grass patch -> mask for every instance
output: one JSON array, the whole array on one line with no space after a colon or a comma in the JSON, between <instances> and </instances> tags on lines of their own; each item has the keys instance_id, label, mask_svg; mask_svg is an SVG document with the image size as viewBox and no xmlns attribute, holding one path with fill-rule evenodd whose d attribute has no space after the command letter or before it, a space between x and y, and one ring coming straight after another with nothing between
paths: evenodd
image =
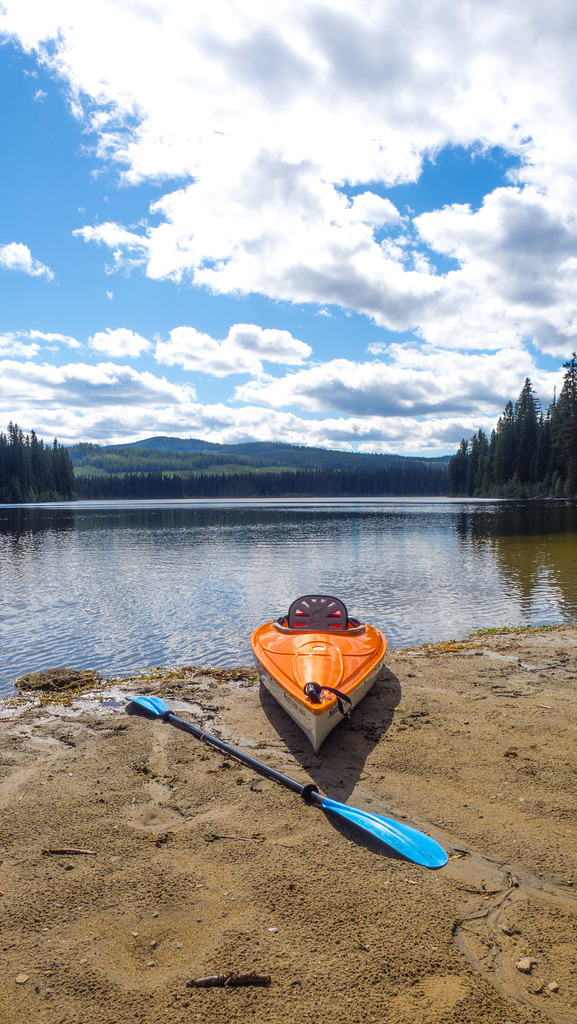
<instances>
[{"instance_id":1,"label":"grass patch","mask_svg":"<svg viewBox=\"0 0 577 1024\"><path fill-rule=\"evenodd\" d=\"M513 635L539 634L574 625L570 623L554 623L534 626L530 625L510 625L499 627L485 627L468 632L463 638L422 644L417 646L396 649L395 653L423 652L432 655L457 652L462 650L469 649L474 645L474 641L487 637Z\"/></svg>"}]
</instances>

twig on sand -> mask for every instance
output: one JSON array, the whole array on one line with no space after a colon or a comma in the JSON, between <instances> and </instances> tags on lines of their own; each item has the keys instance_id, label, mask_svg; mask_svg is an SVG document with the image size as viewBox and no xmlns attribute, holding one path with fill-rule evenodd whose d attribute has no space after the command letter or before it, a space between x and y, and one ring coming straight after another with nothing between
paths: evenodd
<instances>
[{"instance_id":1,"label":"twig on sand","mask_svg":"<svg viewBox=\"0 0 577 1024\"><path fill-rule=\"evenodd\" d=\"M46 855L96 855L96 852L88 849L67 847L68 848L47 848L42 850L42 853Z\"/></svg>"},{"instance_id":2,"label":"twig on sand","mask_svg":"<svg viewBox=\"0 0 577 1024\"><path fill-rule=\"evenodd\" d=\"M249 838L226 834L208 833L205 837L206 842L211 842L222 839L229 839L244 842L259 843L263 842L263 838L257 838L253 837Z\"/></svg>"},{"instance_id":3,"label":"twig on sand","mask_svg":"<svg viewBox=\"0 0 577 1024\"><path fill-rule=\"evenodd\" d=\"M186 986L194 988L215 987L254 986L266 986L270 985L271 980L270 976L251 972L252 973L238 974L234 973L220 974L192 979L186 983Z\"/></svg>"}]
</instances>

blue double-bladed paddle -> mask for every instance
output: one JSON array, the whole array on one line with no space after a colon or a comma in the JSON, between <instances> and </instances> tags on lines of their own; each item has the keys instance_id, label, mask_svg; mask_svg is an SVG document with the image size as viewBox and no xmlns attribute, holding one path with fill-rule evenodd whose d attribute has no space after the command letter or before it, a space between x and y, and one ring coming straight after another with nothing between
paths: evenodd
<instances>
[{"instance_id":1,"label":"blue double-bladed paddle","mask_svg":"<svg viewBox=\"0 0 577 1024\"><path fill-rule=\"evenodd\" d=\"M407 825L344 804L323 796L314 784L303 785L202 730L198 727L176 716L162 699L156 697L138 696L132 698L125 709L130 713L142 712L146 717L160 718L189 733L249 766L259 773L300 795L307 803L320 807L326 812L347 821L414 863L430 868L439 868L447 863L448 857L443 848L427 835Z\"/></svg>"}]
</instances>

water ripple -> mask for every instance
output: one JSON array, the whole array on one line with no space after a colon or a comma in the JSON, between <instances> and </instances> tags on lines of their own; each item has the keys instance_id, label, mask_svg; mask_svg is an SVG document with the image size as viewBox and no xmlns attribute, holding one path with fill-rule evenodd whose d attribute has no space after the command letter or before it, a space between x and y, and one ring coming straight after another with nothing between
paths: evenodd
<instances>
[{"instance_id":1,"label":"water ripple","mask_svg":"<svg viewBox=\"0 0 577 1024\"><path fill-rule=\"evenodd\" d=\"M342 597L351 612L381 628L394 648L459 636L477 627L574 620L577 609L577 522L575 502L458 502L438 499L426 501L239 503L152 502L0 507L0 692L9 692L11 680L27 672L58 665L95 668L108 676L125 675L136 669L163 664L201 664L224 667L252 663L249 634L256 625L286 611L291 600L302 593L330 593Z\"/></svg>"}]
</instances>

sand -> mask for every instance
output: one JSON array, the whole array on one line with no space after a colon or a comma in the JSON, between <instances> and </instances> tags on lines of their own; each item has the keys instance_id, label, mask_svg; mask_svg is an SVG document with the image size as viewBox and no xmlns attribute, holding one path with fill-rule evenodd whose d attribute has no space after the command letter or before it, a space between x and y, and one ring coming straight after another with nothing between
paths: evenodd
<instances>
[{"instance_id":1,"label":"sand","mask_svg":"<svg viewBox=\"0 0 577 1024\"><path fill-rule=\"evenodd\" d=\"M0 861L1 919L0 1021L4 1024L123 1024L129 1022L347 1022L522 1024L531 1021L577 1022L577 823L576 792L577 628L557 628L517 634L479 636L466 642L393 652L373 690L355 711L352 727L338 726L315 756L301 733L259 685L254 669L217 673L195 668L140 675L69 703L7 700L2 704ZM125 714L122 695L136 691L162 694L178 713L304 783L312 781L333 798L415 825L446 847L450 860L436 872L411 864L349 833L298 797L164 723ZM270 977L269 986L190 988L187 982L198 977L253 973ZM87 853L49 853L74 847Z\"/></svg>"}]
</instances>

